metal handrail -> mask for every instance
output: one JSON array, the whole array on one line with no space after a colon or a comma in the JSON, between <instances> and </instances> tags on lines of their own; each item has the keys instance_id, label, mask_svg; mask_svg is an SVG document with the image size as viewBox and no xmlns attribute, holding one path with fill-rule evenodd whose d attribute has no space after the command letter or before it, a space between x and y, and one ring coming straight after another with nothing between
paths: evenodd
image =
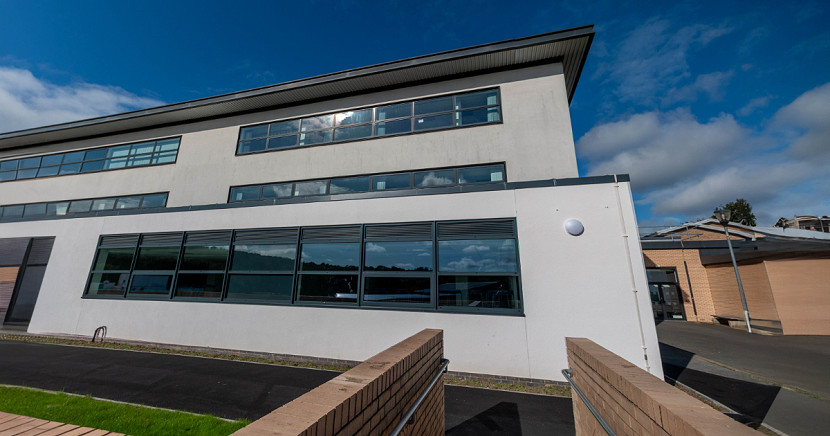
<instances>
[{"instance_id":1,"label":"metal handrail","mask_svg":"<svg viewBox=\"0 0 830 436\"><path fill-rule=\"evenodd\" d=\"M95 343L95 341L98 336L99 332L101 333L101 342L103 342L106 336L107 332L107 327L105 326L101 326L97 328L96 328L91 342Z\"/></svg>"},{"instance_id":2,"label":"metal handrail","mask_svg":"<svg viewBox=\"0 0 830 436\"><path fill-rule=\"evenodd\" d=\"M576 385L571 377L573 374L572 370L568 369L563 369L562 373L573 389L578 395L588 408L609 436L616 436L616 434L605 421L583 393Z\"/></svg>"},{"instance_id":3,"label":"metal handrail","mask_svg":"<svg viewBox=\"0 0 830 436\"><path fill-rule=\"evenodd\" d=\"M407 412L403 415L401 420L389 435L392 436L398 436L406 425L414 423L414 415L420 404L424 401L426 397L440 378L442 374L446 372L449 363L448 359L443 358L440 360L441 366L435 376L430 381L427 386Z\"/></svg>"}]
</instances>

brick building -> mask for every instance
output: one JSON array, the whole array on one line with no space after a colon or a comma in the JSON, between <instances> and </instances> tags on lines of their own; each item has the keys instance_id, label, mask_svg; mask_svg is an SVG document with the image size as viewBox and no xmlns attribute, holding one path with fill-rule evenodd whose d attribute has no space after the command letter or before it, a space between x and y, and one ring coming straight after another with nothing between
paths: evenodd
<instances>
[{"instance_id":1,"label":"brick building","mask_svg":"<svg viewBox=\"0 0 830 436\"><path fill-rule=\"evenodd\" d=\"M746 297L753 328L774 333L793 334L830 334L830 236L806 230L771 227L752 227L730 222L729 231ZM670 228L641 237L643 252L649 283L653 313L656 320L683 320L697 322L720 322L739 327L745 325L738 289L737 281L722 226L713 219L709 219Z\"/></svg>"}]
</instances>

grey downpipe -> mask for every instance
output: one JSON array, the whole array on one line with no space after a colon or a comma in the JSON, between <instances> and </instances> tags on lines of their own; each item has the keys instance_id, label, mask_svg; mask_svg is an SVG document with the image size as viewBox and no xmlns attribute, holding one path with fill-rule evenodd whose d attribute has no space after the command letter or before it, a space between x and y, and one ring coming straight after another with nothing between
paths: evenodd
<instances>
[{"instance_id":1,"label":"grey downpipe","mask_svg":"<svg viewBox=\"0 0 830 436\"><path fill-rule=\"evenodd\" d=\"M614 186L615 190L620 222L628 266L630 283L633 294L638 324L646 370L647 372L651 373L647 352L647 348L645 338L641 313L638 300L638 295L629 245L629 236L626 231L624 216L622 210L619 182L617 181L615 176Z\"/></svg>"}]
</instances>

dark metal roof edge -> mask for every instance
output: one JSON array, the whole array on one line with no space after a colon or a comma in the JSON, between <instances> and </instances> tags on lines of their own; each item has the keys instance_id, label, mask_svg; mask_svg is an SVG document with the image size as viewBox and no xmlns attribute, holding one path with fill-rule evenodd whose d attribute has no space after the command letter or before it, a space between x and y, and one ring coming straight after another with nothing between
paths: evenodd
<instances>
[{"instance_id":1,"label":"dark metal roof edge","mask_svg":"<svg viewBox=\"0 0 830 436\"><path fill-rule=\"evenodd\" d=\"M324 84L364 76L397 71L419 66L460 59L472 56L508 50L584 37L589 37L579 68L580 75L594 34L592 24L568 29L452 50L393 61L300 79L267 86L149 108L75 121L9 132L0 133L0 149L4 140L52 132L86 127L87 126L139 118L193 108L206 106L305 87ZM569 103L573 93L572 88L569 92ZM575 90L579 75L577 77L573 87Z\"/></svg>"},{"instance_id":2,"label":"dark metal roof edge","mask_svg":"<svg viewBox=\"0 0 830 436\"><path fill-rule=\"evenodd\" d=\"M576 89L582 74L585 63L586 63L588 54L592 45L592 42L595 34L592 30L593 26L591 25L591 31L588 35L588 39L582 58L579 62L578 69L576 75L574 79L574 84L568 91L568 103L571 104ZM588 25L583 27L589 27Z\"/></svg>"},{"instance_id":3,"label":"dark metal roof edge","mask_svg":"<svg viewBox=\"0 0 830 436\"><path fill-rule=\"evenodd\" d=\"M531 181L473 185L461 185L446 187L423 188L389 191L330 195L323 195L243 202L225 203L144 209L130 209L99 211L87 213L80 213L67 216L52 216L24 217L8 219L0 219L0 225L9 223L71 219L111 216L153 214L240 208L289 204L370 199L463 193L484 192L566 186L615 183L620 176L614 175L592 177L553 179Z\"/></svg>"}]
</instances>

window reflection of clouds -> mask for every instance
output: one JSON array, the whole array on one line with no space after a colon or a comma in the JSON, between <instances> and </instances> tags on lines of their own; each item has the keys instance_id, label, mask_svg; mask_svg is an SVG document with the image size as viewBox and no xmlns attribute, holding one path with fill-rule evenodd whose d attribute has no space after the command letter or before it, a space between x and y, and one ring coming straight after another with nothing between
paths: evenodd
<instances>
[{"instance_id":1,"label":"window reflection of clouds","mask_svg":"<svg viewBox=\"0 0 830 436\"><path fill-rule=\"evenodd\" d=\"M451 184L455 183L454 171L450 170L451 171L437 171L439 172L432 171L425 174L423 173L416 173L415 178L415 182L418 187L438 186Z\"/></svg>"},{"instance_id":2,"label":"window reflection of clouds","mask_svg":"<svg viewBox=\"0 0 830 436\"><path fill-rule=\"evenodd\" d=\"M511 240L459 240L457 241L439 241L440 272L517 272L515 242Z\"/></svg>"},{"instance_id":3,"label":"window reflection of clouds","mask_svg":"<svg viewBox=\"0 0 830 436\"><path fill-rule=\"evenodd\" d=\"M269 257L280 257L293 259L296 253L296 248L278 245L235 245L235 251L259 255Z\"/></svg>"},{"instance_id":4,"label":"window reflection of clouds","mask_svg":"<svg viewBox=\"0 0 830 436\"><path fill-rule=\"evenodd\" d=\"M359 243L345 243L311 244L307 243L303 245L301 255L302 257L303 269L320 269L318 267L326 264L331 266L357 268L359 263Z\"/></svg>"},{"instance_id":5,"label":"window reflection of clouds","mask_svg":"<svg viewBox=\"0 0 830 436\"><path fill-rule=\"evenodd\" d=\"M325 115L316 117L302 119L302 124L301 131L305 132L305 131L321 129L328 128L332 127L333 115Z\"/></svg>"},{"instance_id":6,"label":"window reflection of clouds","mask_svg":"<svg viewBox=\"0 0 830 436\"><path fill-rule=\"evenodd\" d=\"M365 259L365 265L368 270L383 270L432 271L432 241L401 241L399 242L368 242L365 247L366 254Z\"/></svg>"}]
</instances>

